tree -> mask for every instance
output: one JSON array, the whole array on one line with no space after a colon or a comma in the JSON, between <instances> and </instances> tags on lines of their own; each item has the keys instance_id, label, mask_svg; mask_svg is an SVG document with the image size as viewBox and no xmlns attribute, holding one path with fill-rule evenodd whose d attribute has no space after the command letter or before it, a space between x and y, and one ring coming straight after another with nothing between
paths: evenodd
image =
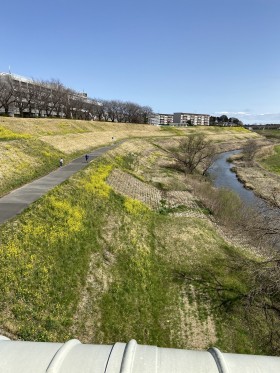
<instances>
[{"instance_id":1,"label":"tree","mask_svg":"<svg viewBox=\"0 0 280 373\"><path fill-rule=\"evenodd\" d=\"M220 121L218 122L228 122L229 120L227 116L225 115L221 115L223 116L220 116L218 120Z\"/></svg>"},{"instance_id":2,"label":"tree","mask_svg":"<svg viewBox=\"0 0 280 373\"><path fill-rule=\"evenodd\" d=\"M185 139L181 140L177 149L171 150L171 154L178 168L185 172L185 174L191 174L200 169L201 173L204 175L214 161L216 156L216 149L213 143L206 139L205 135L199 134L193 134Z\"/></svg>"},{"instance_id":3,"label":"tree","mask_svg":"<svg viewBox=\"0 0 280 373\"><path fill-rule=\"evenodd\" d=\"M26 110L28 115L31 115L32 107L32 103L34 99L32 84L31 85L27 83L23 82L19 82L16 86L13 87L14 103L15 105L18 109L21 117L23 117Z\"/></svg>"},{"instance_id":4,"label":"tree","mask_svg":"<svg viewBox=\"0 0 280 373\"><path fill-rule=\"evenodd\" d=\"M3 77L0 81L0 108L4 108L5 112L5 115L8 115L12 105L13 105L15 100L14 95L14 91L11 79L3 79Z\"/></svg>"},{"instance_id":5,"label":"tree","mask_svg":"<svg viewBox=\"0 0 280 373\"><path fill-rule=\"evenodd\" d=\"M257 152L259 148L259 147L256 140L252 139L248 139L244 147L243 148L243 152L242 150L244 160L249 162L253 161Z\"/></svg>"},{"instance_id":6,"label":"tree","mask_svg":"<svg viewBox=\"0 0 280 373\"><path fill-rule=\"evenodd\" d=\"M215 116L210 116L209 123L210 126L215 126L217 124L218 120L219 119Z\"/></svg>"}]
</instances>

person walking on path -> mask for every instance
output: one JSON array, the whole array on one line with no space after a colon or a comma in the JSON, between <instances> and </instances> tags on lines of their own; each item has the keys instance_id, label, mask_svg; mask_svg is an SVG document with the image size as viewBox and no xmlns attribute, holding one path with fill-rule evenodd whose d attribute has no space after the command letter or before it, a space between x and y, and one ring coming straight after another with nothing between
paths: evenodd
<instances>
[{"instance_id":1,"label":"person walking on path","mask_svg":"<svg viewBox=\"0 0 280 373\"><path fill-rule=\"evenodd\" d=\"M89 157L87 153L85 156L86 163L87 162L88 162Z\"/></svg>"},{"instance_id":2,"label":"person walking on path","mask_svg":"<svg viewBox=\"0 0 280 373\"><path fill-rule=\"evenodd\" d=\"M64 162L63 158L60 158L59 164L60 162L60 167L62 167Z\"/></svg>"}]
</instances>

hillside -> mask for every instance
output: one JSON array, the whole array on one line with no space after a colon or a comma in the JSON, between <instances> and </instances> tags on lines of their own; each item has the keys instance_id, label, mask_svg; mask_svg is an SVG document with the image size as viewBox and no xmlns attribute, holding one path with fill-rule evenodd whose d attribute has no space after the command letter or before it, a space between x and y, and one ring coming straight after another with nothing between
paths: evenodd
<instances>
[{"instance_id":1,"label":"hillside","mask_svg":"<svg viewBox=\"0 0 280 373\"><path fill-rule=\"evenodd\" d=\"M53 120L42 121L1 118L2 137L1 146L9 156L4 168L1 161L2 191L7 191L17 182L12 179L21 177L21 183L57 166L57 159L62 155L68 160L76 154L109 142L112 137L130 139L89 166L39 200L18 217L0 227L1 241L0 254L1 272L0 285L1 297L0 328L2 333L25 340L63 341L74 336L84 342L109 343L135 338L139 343L181 348L202 349L215 345L226 352L276 354L277 342L264 315L256 308L246 308L243 299L253 285L249 264L259 261L260 255L229 238L215 222L208 209L201 205L196 192L197 185L207 182L187 177L172 168L172 162L163 149L175 143L179 137L196 131L205 133L223 148L237 146L248 138L256 135L242 129L206 128L177 129L123 124L93 123ZM43 167L47 158L51 161ZM16 167L25 162L26 166Z\"/></svg>"}]
</instances>

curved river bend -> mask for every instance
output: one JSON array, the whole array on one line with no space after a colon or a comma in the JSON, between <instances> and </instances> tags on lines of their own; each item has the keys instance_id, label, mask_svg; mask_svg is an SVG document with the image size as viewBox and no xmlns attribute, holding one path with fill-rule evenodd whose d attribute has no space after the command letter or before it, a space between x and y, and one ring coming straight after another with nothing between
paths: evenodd
<instances>
[{"instance_id":1,"label":"curved river bend","mask_svg":"<svg viewBox=\"0 0 280 373\"><path fill-rule=\"evenodd\" d=\"M220 188L227 188L233 191L238 194L245 206L252 207L256 210L258 214L264 218L263 222L264 221L267 226L274 229L275 225L279 224L280 218L280 209L271 206L263 199L255 195L253 191L246 189L240 181L238 180L236 174L230 169L233 167L231 163L227 162L227 159L234 154L238 154L242 150L234 150L236 151L231 151L220 154L209 170L208 173L212 180L215 187ZM272 237L274 247L280 250L280 240L279 233L275 233Z\"/></svg>"},{"instance_id":2,"label":"curved river bend","mask_svg":"<svg viewBox=\"0 0 280 373\"><path fill-rule=\"evenodd\" d=\"M237 154L241 152L241 150L235 150L233 151L225 152L220 154L217 159L209 169L208 173L212 180L214 186L218 188L227 188L237 193L243 202L244 201L247 205L261 205L263 208L266 203L264 200L256 196L253 191L246 189L240 181L238 180L236 175L231 169L234 165L226 160L233 155Z\"/></svg>"}]
</instances>

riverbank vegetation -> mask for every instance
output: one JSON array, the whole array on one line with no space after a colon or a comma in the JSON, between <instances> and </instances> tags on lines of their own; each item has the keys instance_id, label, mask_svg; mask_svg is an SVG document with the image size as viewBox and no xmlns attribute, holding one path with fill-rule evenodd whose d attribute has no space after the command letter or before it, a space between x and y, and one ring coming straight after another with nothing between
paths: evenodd
<instances>
[{"instance_id":1,"label":"riverbank vegetation","mask_svg":"<svg viewBox=\"0 0 280 373\"><path fill-rule=\"evenodd\" d=\"M268 320L259 306L262 300L270 300L274 307L277 294L258 295L250 305L253 289L259 289L261 284L269 282L262 276L253 276L255 265L262 261L264 253L257 254L242 243L228 237L220 227L238 219L238 211L233 207L239 204L235 197L224 191L215 199L209 185L200 175L185 175L172 167L173 162L163 149L177 145L180 138L167 131L155 130L165 135L127 141L55 189L32 205L21 215L0 227L1 247L1 271L0 290L3 295L1 299L0 327L2 333L27 340L62 341L74 337L90 343L110 343L135 339L140 343L179 348L204 349L214 345L228 352L271 354L278 354L279 326L275 315ZM220 144L227 138L231 144L233 132L200 128L196 131L207 133ZM55 147L48 149L56 159Z\"/></svg>"},{"instance_id":2,"label":"riverbank vegetation","mask_svg":"<svg viewBox=\"0 0 280 373\"><path fill-rule=\"evenodd\" d=\"M231 161L235 164L233 169L236 173L239 180L243 183L246 188L254 190L257 195L275 205L280 205L280 145L266 141L262 141L253 139L249 139L246 143L241 154L231 157Z\"/></svg>"}]
</instances>

